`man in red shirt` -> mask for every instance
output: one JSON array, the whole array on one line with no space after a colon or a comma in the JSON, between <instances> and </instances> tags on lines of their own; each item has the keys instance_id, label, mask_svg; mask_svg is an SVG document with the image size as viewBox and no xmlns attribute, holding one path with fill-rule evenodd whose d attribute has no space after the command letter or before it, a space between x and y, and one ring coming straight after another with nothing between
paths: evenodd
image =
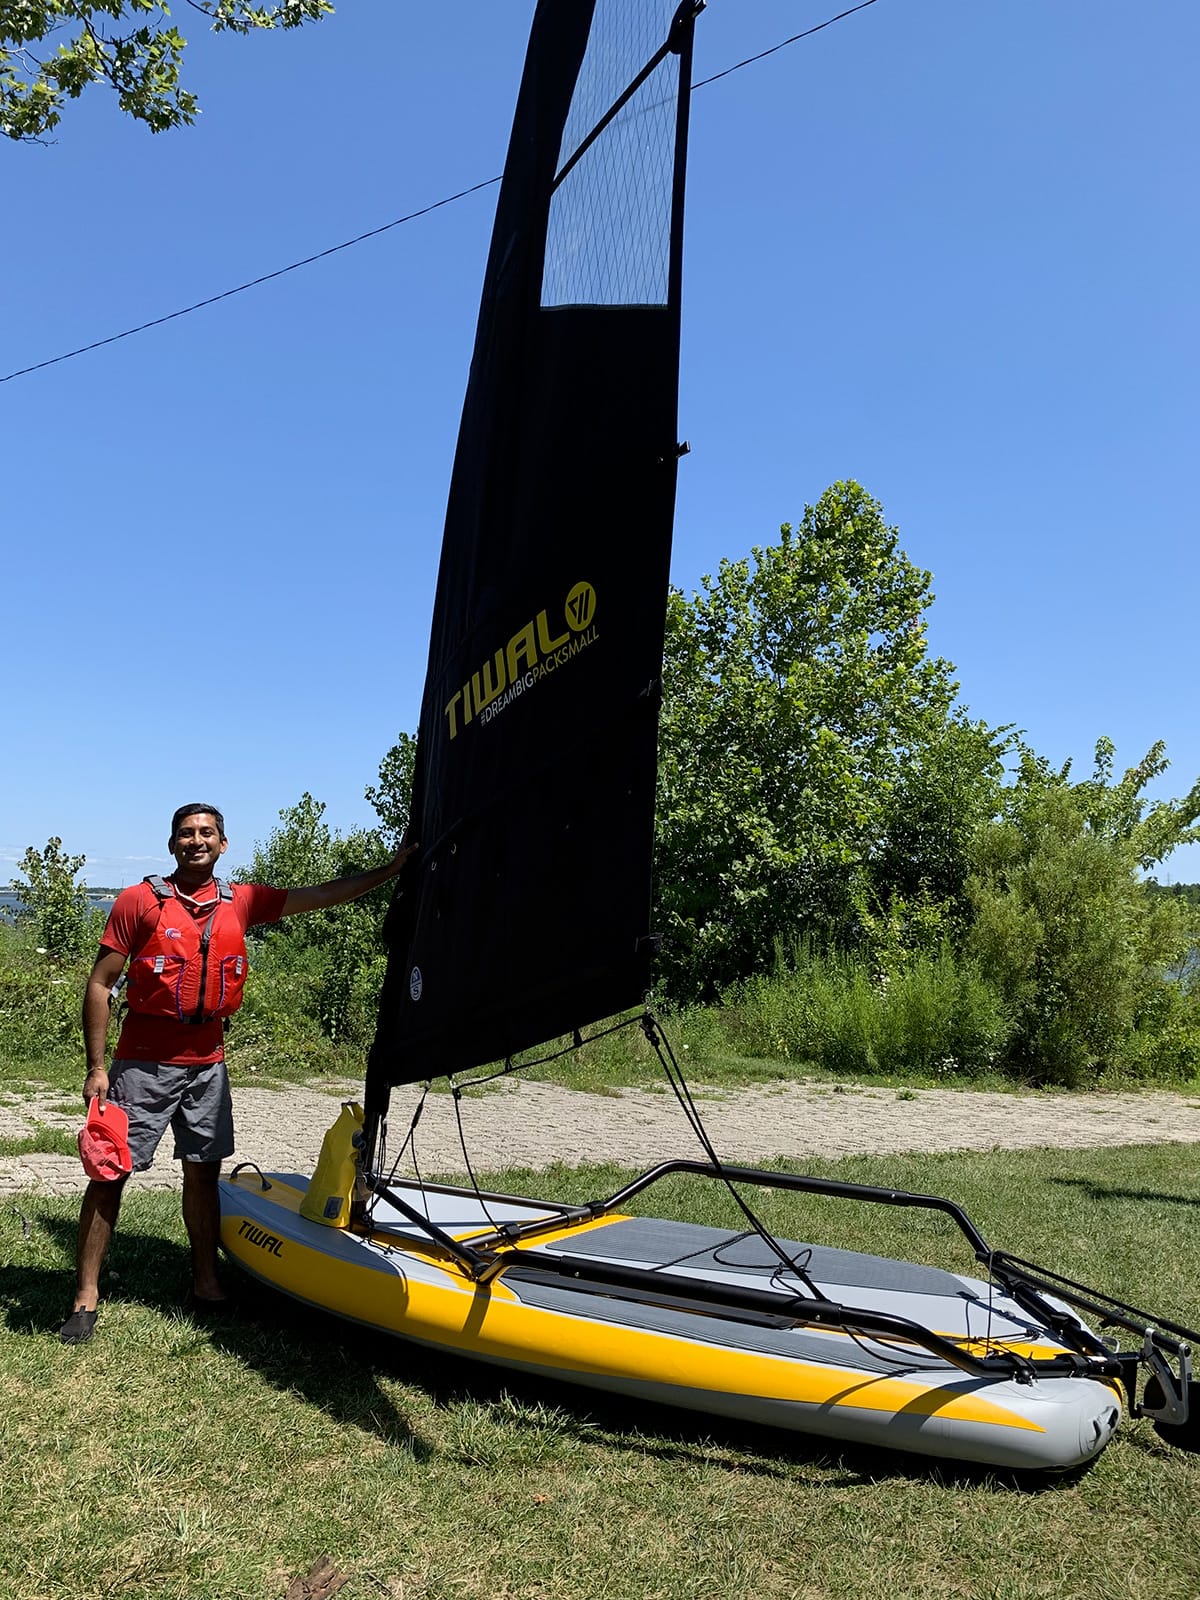
<instances>
[{"instance_id":1,"label":"man in red shirt","mask_svg":"<svg viewBox=\"0 0 1200 1600\"><path fill-rule=\"evenodd\" d=\"M216 1271L220 1216L218 1182L222 1160L234 1150L231 1095L224 1060L224 1021L240 1003L246 968L245 929L357 898L398 874L417 846L403 845L387 865L311 887L286 890L260 885L222 885L213 870L227 846L222 814L210 805L195 804L175 811L168 847L177 864L170 878L151 880L123 890L114 903L86 989L82 1016L87 1066L84 1103L112 1101L127 1112L133 1171L146 1171L169 1123L183 1174L182 1211L192 1251L193 1302L198 1310L220 1305L225 1297ZM100 1271L117 1221L125 1179L89 1181L81 1211L77 1255L77 1286L73 1310L59 1334L63 1343L80 1344L91 1338L97 1315ZM110 996L129 961L129 1007L110 1070L105 1068Z\"/></svg>"}]
</instances>

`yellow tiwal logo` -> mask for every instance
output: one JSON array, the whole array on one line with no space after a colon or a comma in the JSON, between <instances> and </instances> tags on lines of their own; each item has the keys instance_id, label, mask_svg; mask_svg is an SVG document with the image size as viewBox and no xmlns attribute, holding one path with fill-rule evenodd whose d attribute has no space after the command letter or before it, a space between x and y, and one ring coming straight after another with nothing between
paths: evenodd
<instances>
[{"instance_id":1,"label":"yellow tiwal logo","mask_svg":"<svg viewBox=\"0 0 1200 1600\"><path fill-rule=\"evenodd\" d=\"M599 636L594 621L598 601L592 584L580 581L570 589L563 606L564 632L558 633L552 630L546 610L542 610L481 665L453 696L445 708L451 740L473 720L486 724L546 676L568 663Z\"/></svg>"},{"instance_id":2,"label":"yellow tiwal logo","mask_svg":"<svg viewBox=\"0 0 1200 1600\"><path fill-rule=\"evenodd\" d=\"M596 605L595 591L589 583L579 583L574 586L568 595L565 605L566 620L574 631L580 632L588 628L595 613Z\"/></svg>"}]
</instances>

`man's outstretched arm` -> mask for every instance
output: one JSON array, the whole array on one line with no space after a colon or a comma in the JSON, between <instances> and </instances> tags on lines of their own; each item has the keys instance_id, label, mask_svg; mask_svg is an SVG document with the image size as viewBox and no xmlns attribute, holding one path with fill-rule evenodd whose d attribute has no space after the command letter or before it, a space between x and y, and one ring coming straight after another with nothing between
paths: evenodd
<instances>
[{"instance_id":1,"label":"man's outstretched arm","mask_svg":"<svg viewBox=\"0 0 1200 1600\"><path fill-rule=\"evenodd\" d=\"M385 882L397 876L419 848L418 844L403 844L390 861L381 867L331 880L323 884L289 890L280 915L282 917L338 905L361 896Z\"/></svg>"}]
</instances>

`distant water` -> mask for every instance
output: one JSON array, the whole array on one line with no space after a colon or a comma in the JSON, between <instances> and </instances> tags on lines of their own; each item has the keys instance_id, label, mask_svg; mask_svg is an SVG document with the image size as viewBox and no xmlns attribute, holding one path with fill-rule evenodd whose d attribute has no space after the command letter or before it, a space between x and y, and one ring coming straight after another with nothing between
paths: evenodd
<instances>
[{"instance_id":1,"label":"distant water","mask_svg":"<svg viewBox=\"0 0 1200 1600\"><path fill-rule=\"evenodd\" d=\"M7 889L0 889L0 921L13 922L22 902L20 896ZM106 914L113 904L115 897L111 895L96 893L89 891L87 895L89 906L103 910Z\"/></svg>"}]
</instances>

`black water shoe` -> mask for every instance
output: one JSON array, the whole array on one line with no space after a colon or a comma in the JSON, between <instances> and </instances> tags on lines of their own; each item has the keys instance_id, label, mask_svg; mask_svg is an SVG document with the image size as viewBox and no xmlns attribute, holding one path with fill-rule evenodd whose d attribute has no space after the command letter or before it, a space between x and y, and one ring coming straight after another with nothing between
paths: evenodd
<instances>
[{"instance_id":1,"label":"black water shoe","mask_svg":"<svg viewBox=\"0 0 1200 1600\"><path fill-rule=\"evenodd\" d=\"M92 1338L98 1314L98 1310L88 1310L77 1307L71 1314L60 1329L59 1338L62 1343L68 1345L78 1345L86 1343Z\"/></svg>"},{"instance_id":2,"label":"black water shoe","mask_svg":"<svg viewBox=\"0 0 1200 1600\"><path fill-rule=\"evenodd\" d=\"M203 1297L193 1293L188 1296L187 1307L192 1316L200 1320L207 1320L229 1314L233 1309L233 1300L231 1296L223 1296L219 1298Z\"/></svg>"}]
</instances>

